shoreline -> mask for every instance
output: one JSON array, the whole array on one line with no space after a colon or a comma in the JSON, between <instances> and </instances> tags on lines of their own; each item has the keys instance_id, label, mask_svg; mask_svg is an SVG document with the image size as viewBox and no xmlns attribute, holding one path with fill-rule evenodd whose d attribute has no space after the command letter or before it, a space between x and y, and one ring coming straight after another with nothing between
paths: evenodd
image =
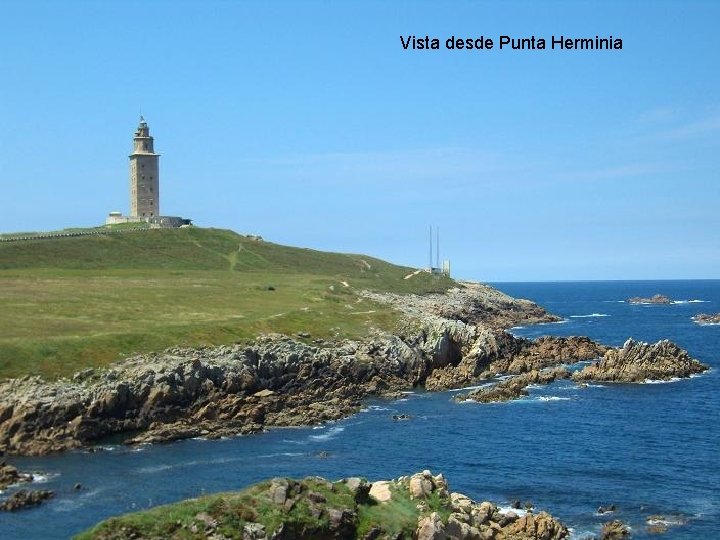
<instances>
[{"instance_id":1,"label":"shoreline","mask_svg":"<svg viewBox=\"0 0 720 540\"><path fill-rule=\"evenodd\" d=\"M363 296L391 304L406 319L402 329L395 333L375 333L360 341L345 340L331 344L310 345L285 335L260 336L251 346L236 345L193 349L171 348L162 353L134 356L104 370L85 370L76 374L71 381L46 382L36 376L0 382L0 451L8 455L42 455L74 448L91 448L111 438L127 444L155 443L197 437L213 439L259 432L268 427L314 425L358 414L363 399L397 393L421 386L430 391L458 389L480 383L501 374L514 377L489 389L502 385L514 388L503 399L513 399L524 395L526 385L550 381L541 372L572 362L598 360L573 379L624 382L685 377L707 369L674 344L665 341L651 346L630 341L622 348L609 348L583 337L545 337L532 341L510 335L505 329L522 324L558 322L556 317L528 300L517 300L483 284L463 283L446 293L421 296L364 292ZM633 364L633 377L624 379L627 363ZM519 384L515 377L526 375L527 384ZM481 396L485 390L480 388L468 396Z\"/></svg>"}]
</instances>

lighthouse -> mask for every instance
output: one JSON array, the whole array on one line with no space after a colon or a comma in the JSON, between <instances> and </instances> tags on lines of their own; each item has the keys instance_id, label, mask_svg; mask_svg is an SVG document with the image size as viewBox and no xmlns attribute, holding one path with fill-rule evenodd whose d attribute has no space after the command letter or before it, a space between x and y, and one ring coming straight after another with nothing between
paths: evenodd
<instances>
[{"instance_id":1,"label":"lighthouse","mask_svg":"<svg viewBox=\"0 0 720 540\"><path fill-rule=\"evenodd\" d=\"M159 161L160 155L154 152L154 139L150 134L148 124L141 115L139 124L134 134L133 143L133 151L130 155L130 217L149 218L160 216Z\"/></svg>"}]
</instances>

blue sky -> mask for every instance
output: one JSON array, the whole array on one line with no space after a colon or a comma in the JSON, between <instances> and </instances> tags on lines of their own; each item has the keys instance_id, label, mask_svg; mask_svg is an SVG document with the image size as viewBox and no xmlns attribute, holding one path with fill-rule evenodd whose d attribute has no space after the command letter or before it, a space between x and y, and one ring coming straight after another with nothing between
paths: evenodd
<instances>
[{"instance_id":1,"label":"blue sky","mask_svg":"<svg viewBox=\"0 0 720 540\"><path fill-rule=\"evenodd\" d=\"M259 234L271 241L328 250L365 253L412 266L426 265L428 225L440 225L442 257L450 259L457 277L492 281L582 279L720 278L720 159L720 2L473 2L3 2L0 24L0 181L2 188L0 231L43 230L100 224L109 210L128 211L128 156L140 112L147 118L161 158L162 214L188 216L197 224ZM400 35L478 37L588 37L612 35L623 39L623 51L403 51Z\"/></svg>"}]
</instances>

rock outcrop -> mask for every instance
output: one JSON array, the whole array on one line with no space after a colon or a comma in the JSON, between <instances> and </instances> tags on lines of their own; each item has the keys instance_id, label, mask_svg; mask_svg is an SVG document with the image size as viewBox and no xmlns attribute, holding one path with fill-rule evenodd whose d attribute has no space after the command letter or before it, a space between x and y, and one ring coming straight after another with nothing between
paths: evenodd
<instances>
[{"instance_id":1,"label":"rock outcrop","mask_svg":"<svg viewBox=\"0 0 720 540\"><path fill-rule=\"evenodd\" d=\"M528 300L516 299L489 286L474 282L459 282L459 287L451 289L444 294L430 294L421 296L390 293L364 292L364 296L379 302L390 303L402 311L409 314L424 317L429 314L446 319L458 320L468 324L485 326L492 329L506 329L513 326L562 321L560 317L547 313L543 308Z\"/></svg>"},{"instance_id":2,"label":"rock outcrop","mask_svg":"<svg viewBox=\"0 0 720 540\"><path fill-rule=\"evenodd\" d=\"M631 533L630 529L626 524L619 520L615 520L604 523L601 530L600 540L624 540L631 537Z\"/></svg>"},{"instance_id":3,"label":"rock outcrop","mask_svg":"<svg viewBox=\"0 0 720 540\"><path fill-rule=\"evenodd\" d=\"M186 518L166 517L181 515L162 508L146 512L151 519L113 518L78 536L83 539L135 538L139 540L152 537L150 528L145 529L137 523L149 523L173 537L214 538L240 536L257 540L284 539L303 540L332 539L461 540L561 540L569 537L569 531L562 523L545 512L529 512L522 516L502 512L491 502L477 503L461 493L451 493L448 483L442 474L434 475L428 470L395 480L374 482L372 486L360 479L354 478L333 482L317 477L296 480L279 478L253 486L237 494L225 494L184 502Z\"/></svg>"},{"instance_id":4,"label":"rock outcrop","mask_svg":"<svg viewBox=\"0 0 720 540\"><path fill-rule=\"evenodd\" d=\"M33 474L19 472L18 469L2 461L0 464L0 490L4 489L12 484L32 482L33 478Z\"/></svg>"},{"instance_id":5,"label":"rock outcrop","mask_svg":"<svg viewBox=\"0 0 720 540\"><path fill-rule=\"evenodd\" d=\"M621 348L608 350L601 360L588 366L573 375L573 379L578 381L637 382L643 382L649 380L669 380L673 378L683 378L706 371L709 367L689 357L688 353L675 344L667 340L663 340L654 344L649 344L628 339Z\"/></svg>"},{"instance_id":6,"label":"rock outcrop","mask_svg":"<svg viewBox=\"0 0 720 540\"><path fill-rule=\"evenodd\" d=\"M25 508L39 505L46 500L51 498L55 495L53 491L45 490L26 490L22 489L14 493L0 504L0 511L16 511Z\"/></svg>"},{"instance_id":7,"label":"rock outcrop","mask_svg":"<svg viewBox=\"0 0 720 540\"><path fill-rule=\"evenodd\" d=\"M600 358L608 348L585 337L542 337L534 341L514 337L504 332L493 332L486 330L478 332L476 340L457 365L450 365L434 370L427 378L425 382L426 389L434 391L443 390L467 386L492 377L505 374L520 374L568 363Z\"/></svg>"},{"instance_id":8,"label":"rock outcrop","mask_svg":"<svg viewBox=\"0 0 720 540\"><path fill-rule=\"evenodd\" d=\"M627 300L628 303L633 304L671 304L672 300L668 297L660 294L655 295L647 298L643 297L632 297Z\"/></svg>"},{"instance_id":9,"label":"rock outcrop","mask_svg":"<svg viewBox=\"0 0 720 540\"><path fill-rule=\"evenodd\" d=\"M471 400L485 403L508 401L529 395L526 389L530 384L547 384L556 380L570 377L570 373L565 367L557 367L541 371L535 370L519 375L514 376L490 387L480 388L469 393L456 396L454 400L459 401Z\"/></svg>"},{"instance_id":10,"label":"rock outcrop","mask_svg":"<svg viewBox=\"0 0 720 540\"><path fill-rule=\"evenodd\" d=\"M692 317L695 322L701 325L716 325L720 324L720 312L715 314L698 314Z\"/></svg>"}]
</instances>

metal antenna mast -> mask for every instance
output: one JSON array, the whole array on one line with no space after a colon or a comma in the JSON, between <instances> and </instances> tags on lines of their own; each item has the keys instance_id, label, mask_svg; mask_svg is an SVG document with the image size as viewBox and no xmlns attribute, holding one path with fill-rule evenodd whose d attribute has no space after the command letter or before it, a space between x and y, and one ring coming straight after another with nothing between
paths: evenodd
<instances>
[{"instance_id":1,"label":"metal antenna mast","mask_svg":"<svg viewBox=\"0 0 720 540\"><path fill-rule=\"evenodd\" d=\"M439 226L436 226L436 268L440 268L439 243L440 243L439 238Z\"/></svg>"},{"instance_id":2,"label":"metal antenna mast","mask_svg":"<svg viewBox=\"0 0 720 540\"><path fill-rule=\"evenodd\" d=\"M429 245L429 269L432 270L433 252L433 244L432 225L430 226Z\"/></svg>"}]
</instances>

